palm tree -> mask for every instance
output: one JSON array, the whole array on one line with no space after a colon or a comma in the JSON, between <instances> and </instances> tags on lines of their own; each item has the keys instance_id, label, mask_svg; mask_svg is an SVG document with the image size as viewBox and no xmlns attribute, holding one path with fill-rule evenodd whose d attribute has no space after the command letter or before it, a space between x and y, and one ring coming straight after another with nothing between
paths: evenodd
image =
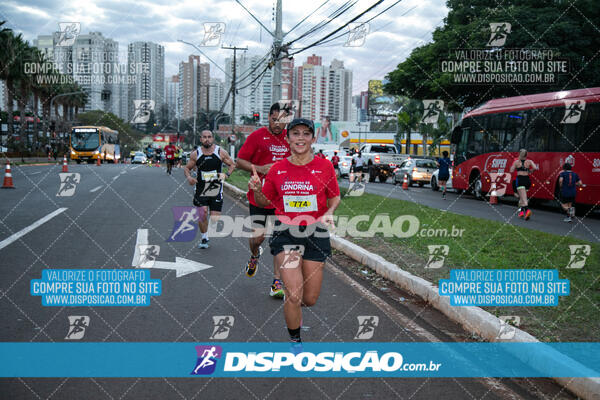
<instances>
[{"instance_id":1,"label":"palm tree","mask_svg":"<svg viewBox=\"0 0 600 400\"><path fill-rule=\"evenodd\" d=\"M421 102L416 100L411 99L402 107L401 111L398 115L398 132L405 132L406 142L406 154L411 154L411 132L417 129L421 117L419 109Z\"/></svg>"},{"instance_id":2,"label":"palm tree","mask_svg":"<svg viewBox=\"0 0 600 400\"><path fill-rule=\"evenodd\" d=\"M14 132L13 104L15 97L15 89L19 82L23 76L23 71L20 61L27 46L21 35L15 36L11 30L3 29L1 33L2 37L3 57L0 57L0 78L5 81L7 89L8 123L9 133L11 137Z\"/></svg>"}]
</instances>

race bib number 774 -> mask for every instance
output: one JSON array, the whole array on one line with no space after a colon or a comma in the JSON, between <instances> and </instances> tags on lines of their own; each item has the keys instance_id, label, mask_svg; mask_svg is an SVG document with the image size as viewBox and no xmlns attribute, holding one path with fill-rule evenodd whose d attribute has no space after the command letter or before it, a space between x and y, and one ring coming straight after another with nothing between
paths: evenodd
<instances>
[{"instance_id":1,"label":"race bib number 774","mask_svg":"<svg viewBox=\"0 0 600 400\"><path fill-rule=\"evenodd\" d=\"M285 212L306 212L317 211L317 200L316 195L308 195L298 196L284 195L283 198Z\"/></svg>"}]
</instances>

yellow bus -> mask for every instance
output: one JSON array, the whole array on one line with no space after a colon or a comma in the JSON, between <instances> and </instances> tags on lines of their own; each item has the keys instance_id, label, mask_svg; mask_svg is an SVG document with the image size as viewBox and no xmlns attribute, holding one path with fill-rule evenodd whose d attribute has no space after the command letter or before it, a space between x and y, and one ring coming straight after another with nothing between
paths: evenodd
<instances>
[{"instance_id":1,"label":"yellow bus","mask_svg":"<svg viewBox=\"0 0 600 400\"><path fill-rule=\"evenodd\" d=\"M121 157L119 144L118 131L102 126L78 126L72 128L70 136L70 158L79 164L83 161L91 163L98 159L102 162L119 162Z\"/></svg>"}]
</instances>

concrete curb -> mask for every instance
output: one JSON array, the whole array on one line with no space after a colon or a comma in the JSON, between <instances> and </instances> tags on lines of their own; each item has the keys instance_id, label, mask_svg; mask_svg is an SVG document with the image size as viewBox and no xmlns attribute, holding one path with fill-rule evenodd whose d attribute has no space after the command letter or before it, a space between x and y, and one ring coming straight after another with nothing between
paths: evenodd
<instances>
[{"instance_id":1,"label":"concrete curb","mask_svg":"<svg viewBox=\"0 0 600 400\"><path fill-rule=\"evenodd\" d=\"M370 252L351 242L336 236L332 235L331 240L332 247L343 252L355 260L373 269L380 275L394 282L404 289L420 297L454 321L460 324L468 331L473 332L490 342L540 342L535 337L517 328L514 337L509 340L500 340L496 339L501 326L501 320L479 307L459 307L451 306L448 297L438 295L438 288L428 281L413 275L403 270L395 264L388 262L382 257ZM600 378L558 378L552 378L561 385L577 395L585 399L600 399ZM542 359L536 360L536 364L556 362L564 358L557 352L548 352ZM531 362L527 355L515 352L514 356L525 362Z\"/></svg>"},{"instance_id":2,"label":"concrete curb","mask_svg":"<svg viewBox=\"0 0 600 400\"><path fill-rule=\"evenodd\" d=\"M230 195L231 195L238 199L242 200L246 200L248 198L246 197L247 193L246 192L231 184L225 181L224 183L223 181L224 189L228 191Z\"/></svg>"},{"instance_id":3,"label":"concrete curb","mask_svg":"<svg viewBox=\"0 0 600 400\"><path fill-rule=\"evenodd\" d=\"M426 301L445 315L465 328L468 332L473 332L490 342L539 342L537 338L515 327L515 336L509 340L497 340L496 338L501 327L501 320L479 307L468 306L462 307L451 306L448 297L438 295L438 289L431 282L411 274L403 270L397 265L390 262L378 255L370 252L359 246L345 239L332 235L331 240L332 247L343 252L353 259L373 269L380 275L394 282L404 289ZM555 381L581 398L588 400L600 400L600 378L567 378L555 377ZM536 364L549 363L554 363L565 359L558 352L550 351L541 359L536 359ZM246 192L224 181L224 187L231 195L242 200L246 200ZM514 352L515 357L525 362L531 362L530 357L526 354Z\"/></svg>"}]
</instances>

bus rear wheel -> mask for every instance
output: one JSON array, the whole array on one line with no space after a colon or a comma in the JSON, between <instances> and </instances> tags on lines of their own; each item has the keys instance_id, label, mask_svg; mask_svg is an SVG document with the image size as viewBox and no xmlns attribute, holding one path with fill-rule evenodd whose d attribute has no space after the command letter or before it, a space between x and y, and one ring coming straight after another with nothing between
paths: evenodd
<instances>
[{"instance_id":1,"label":"bus rear wheel","mask_svg":"<svg viewBox=\"0 0 600 400\"><path fill-rule=\"evenodd\" d=\"M476 199L481 200L484 198L484 194L482 190L482 185L481 178L479 174L474 174L470 180L470 191L471 193Z\"/></svg>"}]
</instances>

